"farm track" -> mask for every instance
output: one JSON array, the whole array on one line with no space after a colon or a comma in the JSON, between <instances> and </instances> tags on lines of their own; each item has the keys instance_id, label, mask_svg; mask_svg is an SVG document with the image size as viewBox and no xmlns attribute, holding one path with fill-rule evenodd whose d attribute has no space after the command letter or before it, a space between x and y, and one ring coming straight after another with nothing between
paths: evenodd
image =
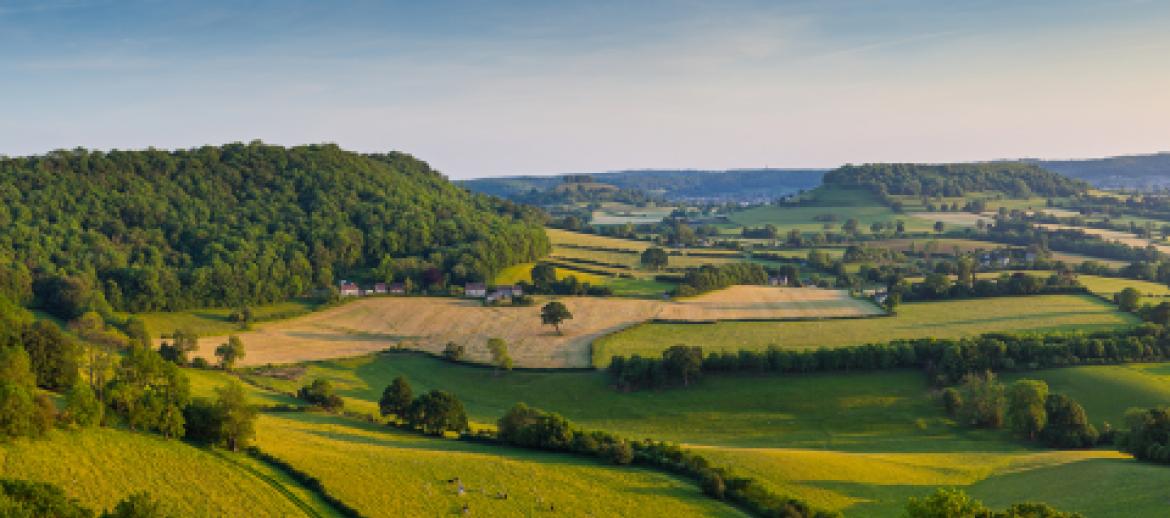
<instances>
[{"instance_id":1,"label":"farm track","mask_svg":"<svg viewBox=\"0 0 1170 518\"><path fill-rule=\"evenodd\" d=\"M253 467L239 461L213 448L207 448L207 451L265 483L284 496L294 505L303 511L305 515L314 518L325 518L326 515L323 515L277 480L272 477L257 470ZM267 464L271 469L282 471L279 467ZM341 516L341 513L335 513L330 516ZM305 487L306 491L313 491Z\"/></svg>"}]
</instances>

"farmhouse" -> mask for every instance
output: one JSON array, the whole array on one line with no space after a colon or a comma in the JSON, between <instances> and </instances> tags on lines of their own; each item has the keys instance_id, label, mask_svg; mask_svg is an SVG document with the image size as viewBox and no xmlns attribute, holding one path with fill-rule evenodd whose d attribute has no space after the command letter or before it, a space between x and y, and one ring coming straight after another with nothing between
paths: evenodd
<instances>
[{"instance_id":1,"label":"farmhouse","mask_svg":"<svg viewBox=\"0 0 1170 518\"><path fill-rule=\"evenodd\" d=\"M391 283L389 286L389 293L393 295L405 295L406 291L404 283Z\"/></svg>"},{"instance_id":2,"label":"farmhouse","mask_svg":"<svg viewBox=\"0 0 1170 518\"><path fill-rule=\"evenodd\" d=\"M375 283L373 292L376 294L387 294L388 292L386 283Z\"/></svg>"},{"instance_id":3,"label":"farmhouse","mask_svg":"<svg viewBox=\"0 0 1170 518\"><path fill-rule=\"evenodd\" d=\"M341 296L362 296L362 291L358 285L344 280L340 282L340 287L339 291Z\"/></svg>"},{"instance_id":4,"label":"farmhouse","mask_svg":"<svg viewBox=\"0 0 1170 518\"><path fill-rule=\"evenodd\" d=\"M485 283L465 283L464 293L466 297L477 298L485 297L487 293Z\"/></svg>"}]
</instances>

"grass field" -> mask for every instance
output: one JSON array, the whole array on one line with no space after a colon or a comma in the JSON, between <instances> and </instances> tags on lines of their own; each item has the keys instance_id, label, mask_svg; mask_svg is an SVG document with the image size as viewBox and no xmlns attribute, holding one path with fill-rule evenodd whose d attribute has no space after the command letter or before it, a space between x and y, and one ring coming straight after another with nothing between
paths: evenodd
<instances>
[{"instance_id":1,"label":"grass field","mask_svg":"<svg viewBox=\"0 0 1170 518\"><path fill-rule=\"evenodd\" d=\"M212 308L181 311L177 312L152 312L133 315L143 319L152 335L156 337L181 329L191 331L201 336L222 335L238 331L240 327L238 323L229 322L229 315L236 310L225 308ZM251 308L255 319L264 320L279 318L289 318L309 313L315 309L318 305L304 301L291 301ZM127 313L120 316L129 316Z\"/></svg>"},{"instance_id":2,"label":"grass field","mask_svg":"<svg viewBox=\"0 0 1170 518\"><path fill-rule=\"evenodd\" d=\"M326 515L331 513L329 507L281 473L238 455L217 454L158 436L106 429L70 432L55 431L46 439L16 441L0 445L0 476L55 483L85 505L97 509L108 509L129 494L148 489L154 498L167 503L177 516L300 516L306 514L290 499L290 494L306 505Z\"/></svg>"},{"instance_id":3,"label":"grass field","mask_svg":"<svg viewBox=\"0 0 1170 518\"><path fill-rule=\"evenodd\" d=\"M734 509L704 496L693 483L656 472L604 465L592 460L565 455L494 447L452 440L439 440L319 414L294 413L262 415L258 424L257 443L261 449L322 480L326 490L370 517L459 515L464 504L472 514L490 516L700 516L742 516ZM467 493L458 496L456 485L447 482L458 476ZM496 497L507 492L507 499Z\"/></svg>"},{"instance_id":4,"label":"grass field","mask_svg":"<svg viewBox=\"0 0 1170 518\"><path fill-rule=\"evenodd\" d=\"M800 348L832 347L928 336L954 338L992 332L1029 332L1095 330L1135 324L1137 320L1132 315L1120 313L1111 305L1090 296L1068 295L1051 295L911 303L899 306L896 316L866 319L788 322L721 322L707 325L653 324L640 325L595 341L593 349L594 365L606 366L612 356L638 354L655 357L668 346L681 343L703 346L706 351L752 349L761 350L771 345Z\"/></svg>"},{"instance_id":5,"label":"grass field","mask_svg":"<svg viewBox=\"0 0 1170 518\"><path fill-rule=\"evenodd\" d=\"M239 334L248 353L241 365L278 364L359 355L398 346L438 353L450 342L465 345L468 360L483 362L491 360L485 342L494 337L506 339L516 366L549 368L590 367L590 345L598 338L636 324L657 318L708 321L731 319L791 318L817 316L858 316L878 312L872 304L852 299L842 292L828 290L741 286L684 301L647 300L591 297L560 297L574 317L562 325L563 335L540 323L540 307L547 298L539 297L536 305L527 307L483 307L478 301L452 298L400 297L367 298L295 319L259 325L254 331ZM225 341L223 337L201 337L198 355L211 359L215 347Z\"/></svg>"},{"instance_id":6,"label":"grass field","mask_svg":"<svg viewBox=\"0 0 1170 518\"><path fill-rule=\"evenodd\" d=\"M517 400L559 412L585 428L610 430L632 437L652 437L686 443L716 462L757 477L785 494L793 494L827 508L843 510L847 516L900 516L906 497L927 494L940 485L966 486L973 494L998 507L1032 498L1012 481L1026 481L1029 487L1044 486L1043 501L1092 516L1154 516L1164 503L1166 468L1131 461L1110 450L1058 451L1031 448L1002 432L974 430L956 426L941 410L921 372L910 370L866 373L744 377L711 375L691 389L620 393L607 386L605 375L597 372L515 372L497 377L488 369L454 365L413 354L386 354L310 365L304 379L320 376L333 380L352 408L373 412L382 388L398 375L407 376L417 391L442 388L458 395L475 421L491 423ZM1047 379L1055 391L1066 392L1084 403L1092 420L1123 412L1125 405L1170 405L1170 368L1160 364L1068 368L1013 374L1004 380L1025 377ZM1112 499L1086 499L1081 493L1128 494L1130 486L1142 489L1125 507L1112 506ZM1098 469L1102 477L1089 476Z\"/></svg>"},{"instance_id":7,"label":"grass field","mask_svg":"<svg viewBox=\"0 0 1170 518\"><path fill-rule=\"evenodd\" d=\"M1163 253L1170 253L1170 246L1161 244L1154 240L1138 237L1132 233L1118 231L1084 227L1078 227L1066 225L1050 224L1039 223L1035 225L1036 227L1050 230L1065 229L1072 229L1079 230L1088 235L1095 235L1101 237L1103 240L1117 242L1129 246L1141 248L1152 246L1159 251Z\"/></svg>"},{"instance_id":8,"label":"grass field","mask_svg":"<svg viewBox=\"0 0 1170 518\"><path fill-rule=\"evenodd\" d=\"M1153 297L1170 297L1170 286L1158 283L1139 280L1088 275L1077 275L1077 281L1093 292L1105 296L1110 296L1128 287L1137 288L1144 296Z\"/></svg>"}]
</instances>

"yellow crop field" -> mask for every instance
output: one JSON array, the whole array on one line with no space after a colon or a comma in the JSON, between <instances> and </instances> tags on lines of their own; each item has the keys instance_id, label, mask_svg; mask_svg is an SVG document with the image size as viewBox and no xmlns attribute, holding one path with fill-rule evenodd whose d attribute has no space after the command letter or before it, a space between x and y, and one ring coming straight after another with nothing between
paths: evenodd
<instances>
[{"instance_id":1,"label":"yellow crop field","mask_svg":"<svg viewBox=\"0 0 1170 518\"><path fill-rule=\"evenodd\" d=\"M522 281L531 283L531 269L537 263L522 263L503 269L494 279L494 284L506 285L518 283ZM558 281L572 275L580 282L587 283L594 285L601 285L605 284L609 281L608 277L598 275L564 268L554 268Z\"/></svg>"},{"instance_id":2,"label":"yellow crop field","mask_svg":"<svg viewBox=\"0 0 1170 518\"><path fill-rule=\"evenodd\" d=\"M0 476L47 482L61 486L69 495L78 499L86 506L97 509L108 509L131 493L148 490L154 498L166 503L178 516L264 516L281 517L305 515L300 508L286 496L250 471L242 470L232 456L220 456L176 440L165 440L159 436L107 429L96 429L70 432L54 431L46 439L30 440L20 439L0 446ZM263 474L274 480L292 483L279 473L268 471ZM297 491L301 498L310 499L307 493Z\"/></svg>"},{"instance_id":3,"label":"yellow crop field","mask_svg":"<svg viewBox=\"0 0 1170 518\"><path fill-rule=\"evenodd\" d=\"M258 423L257 444L262 450L321 480L326 490L369 517L430 516L461 514L464 504L473 516L743 516L737 510L704 496L693 483L653 471L605 465L594 460L558 454L494 447L459 441L428 438L373 425L364 425L319 413L263 414Z\"/></svg>"},{"instance_id":4,"label":"yellow crop field","mask_svg":"<svg viewBox=\"0 0 1170 518\"><path fill-rule=\"evenodd\" d=\"M739 286L682 301L586 297L559 297L574 316L562 325L563 335L540 323L540 307L548 298L538 297L537 305L526 307L484 307L476 300L448 298L405 297L367 298L295 319L261 325L254 330L239 335L248 353L242 365L280 364L354 356L399 346L439 354L449 342L463 345L470 361L488 362L491 356L486 346L487 339L497 337L508 341L516 367L579 368L591 366L590 345L594 340L642 322L656 319L701 321L785 319L811 317L864 316L880 312L870 303L849 298L844 292L809 288L785 288L754 286ZM225 341L225 337L202 337L197 355L212 359L214 348Z\"/></svg>"}]
</instances>

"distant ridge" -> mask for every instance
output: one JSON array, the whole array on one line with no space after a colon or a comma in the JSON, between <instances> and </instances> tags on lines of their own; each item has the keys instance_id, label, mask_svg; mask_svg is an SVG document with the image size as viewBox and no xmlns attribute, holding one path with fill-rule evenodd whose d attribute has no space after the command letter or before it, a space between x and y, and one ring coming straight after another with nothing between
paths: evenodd
<instances>
[{"instance_id":1,"label":"distant ridge","mask_svg":"<svg viewBox=\"0 0 1170 518\"><path fill-rule=\"evenodd\" d=\"M625 189L638 190L657 195L668 200L742 201L747 200L768 200L788 194L817 187L828 169L794 169L762 168L756 169L713 170L631 170L595 173L585 173L596 181ZM465 180L458 183L473 191L513 199L532 190L547 191L564 182L567 177L580 176L575 173L549 176L516 176Z\"/></svg>"}]
</instances>

